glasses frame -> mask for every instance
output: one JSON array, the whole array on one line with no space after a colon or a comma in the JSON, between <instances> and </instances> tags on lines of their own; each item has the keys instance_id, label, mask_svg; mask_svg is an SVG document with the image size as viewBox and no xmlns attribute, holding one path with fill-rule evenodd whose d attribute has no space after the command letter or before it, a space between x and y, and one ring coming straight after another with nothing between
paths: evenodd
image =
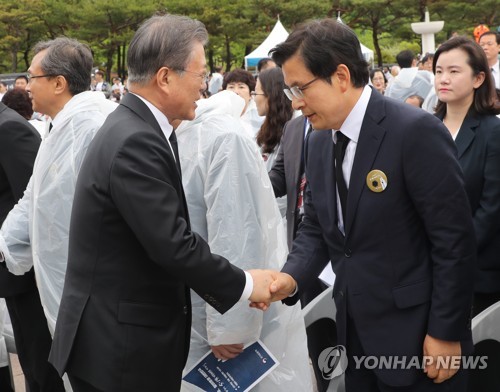
<instances>
[{"instance_id":1,"label":"glasses frame","mask_svg":"<svg viewBox=\"0 0 500 392\"><path fill-rule=\"evenodd\" d=\"M204 82L204 83L208 84L210 75L210 72L200 73L183 69L177 70L179 72L184 72L188 73L193 74L201 78Z\"/></svg>"},{"instance_id":2,"label":"glasses frame","mask_svg":"<svg viewBox=\"0 0 500 392\"><path fill-rule=\"evenodd\" d=\"M31 79L42 78L55 77L59 75L49 74L39 75L35 75L27 74L26 76L28 80L28 83L30 83Z\"/></svg>"},{"instance_id":3,"label":"glasses frame","mask_svg":"<svg viewBox=\"0 0 500 392\"><path fill-rule=\"evenodd\" d=\"M255 91L251 91L253 92L250 92L250 96L254 97L260 95L265 96L265 94L263 93L256 93Z\"/></svg>"},{"instance_id":4,"label":"glasses frame","mask_svg":"<svg viewBox=\"0 0 500 392\"><path fill-rule=\"evenodd\" d=\"M296 86L291 87L283 90L285 94L290 101L292 101L294 97L298 99L304 99L304 96L303 91L305 90L312 84L316 81L320 79L320 77L317 77L306 83L300 87Z\"/></svg>"}]
</instances>

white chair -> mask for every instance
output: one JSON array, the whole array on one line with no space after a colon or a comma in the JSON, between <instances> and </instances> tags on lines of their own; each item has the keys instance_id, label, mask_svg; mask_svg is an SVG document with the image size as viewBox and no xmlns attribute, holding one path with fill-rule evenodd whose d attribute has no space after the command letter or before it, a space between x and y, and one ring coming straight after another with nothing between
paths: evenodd
<instances>
[{"instance_id":1,"label":"white chair","mask_svg":"<svg viewBox=\"0 0 500 392\"><path fill-rule=\"evenodd\" d=\"M478 390L484 388L486 391L499 390L498 364L500 361L498 343L500 343L500 300L474 317L471 324L473 342L477 349L477 345L482 346L474 355L482 356L485 355L488 357L488 369L485 369L485 373L473 372L470 379L471 387ZM484 342L487 340L492 340L495 342Z\"/></svg>"},{"instance_id":2,"label":"white chair","mask_svg":"<svg viewBox=\"0 0 500 392\"><path fill-rule=\"evenodd\" d=\"M471 327L473 339L474 345L484 340L491 339L500 342L500 301L499 301L483 311L479 314L473 318Z\"/></svg>"},{"instance_id":3,"label":"white chair","mask_svg":"<svg viewBox=\"0 0 500 392\"><path fill-rule=\"evenodd\" d=\"M336 306L333 297L333 286L330 286L309 303L302 311L306 328L308 327L318 320L325 318L333 320L335 323ZM345 392L344 378L344 374L331 380L327 392Z\"/></svg>"}]
</instances>

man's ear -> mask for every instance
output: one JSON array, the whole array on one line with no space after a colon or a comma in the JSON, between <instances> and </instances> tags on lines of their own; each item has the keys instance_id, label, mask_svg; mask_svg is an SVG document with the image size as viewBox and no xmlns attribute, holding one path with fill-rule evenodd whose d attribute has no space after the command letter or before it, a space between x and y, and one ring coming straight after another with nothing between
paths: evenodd
<instances>
[{"instance_id":1,"label":"man's ear","mask_svg":"<svg viewBox=\"0 0 500 392\"><path fill-rule=\"evenodd\" d=\"M157 85L163 89L168 88L173 76L173 72L170 68L166 67L162 67L157 71L156 76L156 81Z\"/></svg>"},{"instance_id":2,"label":"man's ear","mask_svg":"<svg viewBox=\"0 0 500 392\"><path fill-rule=\"evenodd\" d=\"M65 77L61 75L59 75L54 78L55 92L54 90L55 94L61 94L67 91L69 91L69 88L68 83Z\"/></svg>"},{"instance_id":3,"label":"man's ear","mask_svg":"<svg viewBox=\"0 0 500 392\"><path fill-rule=\"evenodd\" d=\"M350 86L351 82L351 78L349 69L346 65L342 64L339 64L339 65L334 73L333 73L331 78L333 85L338 84L338 85L342 92L345 92Z\"/></svg>"}]
</instances>

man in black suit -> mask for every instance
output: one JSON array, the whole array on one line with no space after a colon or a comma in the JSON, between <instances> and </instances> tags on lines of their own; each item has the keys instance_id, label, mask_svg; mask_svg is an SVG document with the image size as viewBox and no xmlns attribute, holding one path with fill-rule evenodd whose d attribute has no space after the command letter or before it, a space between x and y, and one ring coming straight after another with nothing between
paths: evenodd
<instances>
[{"instance_id":1,"label":"man in black suit","mask_svg":"<svg viewBox=\"0 0 500 392\"><path fill-rule=\"evenodd\" d=\"M0 263L0 297L5 298L11 320L19 359L30 392L47 391L64 391L62 381L55 370L48 362L48 358L51 342L51 338L35 281L33 269L21 276L14 275L8 271L4 263ZM0 225L17 201L21 198L31 176L35 159L40 143L40 135L23 117L0 102Z\"/></svg>"},{"instance_id":2,"label":"man in black suit","mask_svg":"<svg viewBox=\"0 0 500 392\"><path fill-rule=\"evenodd\" d=\"M188 354L191 320L190 287L222 314L240 300L269 299L270 275L257 271L245 272L233 266L222 257L211 254L209 247L197 234L191 232L181 179L176 137L169 122L194 118L196 103L206 86L206 63L204 49L208 36L203 24L185 17L166 15L149 18L136 32L128 50L129 91L118 107L108 118L90 145L77 181L70 227L69 255L66 279L50 359L61 374L67 372L75 392L86 391L179 391L182 371Z\"/></svg>"},{"instance_id":3,"label":"man in black suit","mask_svg":"<svg viewBox=\"0 0 500 392\"><path fill-rule=\"evenodd\" d=\"M272 289L276 297L289 303L297 300L295 293L305 289L331 259L336 278L334 292L337 310L337 332L339 344L346 346L349 363L346 373L347 391L418 391L465 390L466 370L449 366L451 357L470 354L471 347L470 314L472 293L471 274L476 252L471 214L454 145L446 129L439 120L425 112L382 96L368 87L368 69L355 34L346 26L328 18L301 26L272 51L273 58L283 70L286 84L291 87L286 91L296 110L301 110L316 129L332 129L311 134L306 151L306 178L305 215L287 262ZM374 368L359 360L362 356L414 358L420 362L412 366L383 362Z\"/></svg>"},{"instance_id":4,"label":"man in black suit","mask_svg":"<svg viewBox=\"0 0 500 392\"><path fill-rule=\"evenodd\" d=\"M306 183L304 161L304 150L305 140L312 131L312 127L303 115L288 121L285 125L276 161L269 173L275 196L280 197L287 195L287 208L286 212L287 226L287 237L288 249L292 249L292 244L296 234L298 226L303 217L303 196ZM328 387L329 381L324 379L318 365L318 359L322 351L328 347L334 346L336 341L335 324L332 320L322 319L307 327L308 348L316 378L316 382L319 392L326 391ZM305 306L324 290L328 287L318 278L309 286L308 290L301 291L300 299L302 307Z\"/></svg>"}]
</instances>

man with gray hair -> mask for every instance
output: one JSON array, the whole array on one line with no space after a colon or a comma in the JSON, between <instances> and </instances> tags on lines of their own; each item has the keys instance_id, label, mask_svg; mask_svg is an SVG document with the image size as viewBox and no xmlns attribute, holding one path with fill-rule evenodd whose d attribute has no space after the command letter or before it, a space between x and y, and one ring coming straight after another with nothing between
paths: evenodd
<instances>
[{"instance_id":1,"label":"man with gray hair","mask_svg":"<svg viewBox=\"0 0 500 392\"><path fill-rule=\"evenodd\" d=\"M206 87L206 64L204 48L208 35L202 23L183 16L165 15L151 17L137 31L130 44L128 54L129 90L114 113L109 116L90 146L77 182L71 220L69 261L64 289L50 360L61 374L67 372L75 392L90 391L152 392L180 390L182 371L188 354L191 320L190 288L219 312L224 313L239 301L258 298L265 302L270 300L269 288L274 276L259 270L242 271L220 256L212 254L206 242L191 230L181 178L176 136L170 123L176 120L193 120L197 101Z\"/></svg>"},{"instance_id":2,"label":"man with gray hair","mask_svg":"<svg viewBox=\"0 0 500 392\"><path fill-rule=\"evenodd\" d=\"M44 137L37 155L32 176L22 198L6 218L0 231L0 245L1 257L11 272L20 275L34 268L37 284L49 329L53 335L64 283L68 252L69 224L76 179L89 143L104 121L106 116L117 105L105 99L102 94L88 91L93 60L89 47L75 40L63 37L54 40L38 43L33 50L35 54L28 70L29 83L26 89L32 97L33 109L51 117L50 130Z\"/></svg>"}]
</instances>

